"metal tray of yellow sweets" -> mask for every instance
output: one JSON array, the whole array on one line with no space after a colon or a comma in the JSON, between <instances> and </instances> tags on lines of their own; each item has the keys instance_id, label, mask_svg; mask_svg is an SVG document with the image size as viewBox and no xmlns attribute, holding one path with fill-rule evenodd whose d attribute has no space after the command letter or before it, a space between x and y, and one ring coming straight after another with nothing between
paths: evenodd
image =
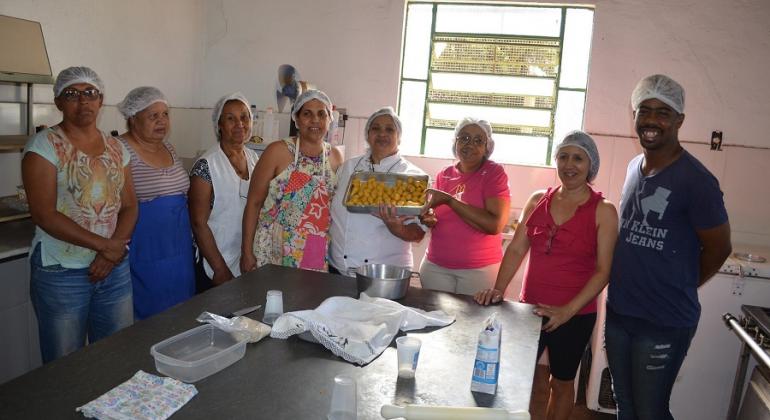
<instances>
[{"instance_id":1,"label":"metal tray of yellow sweets","mask_svg":"<svg viewBox=\"0 0 770 420\"><path fill-rule=\"evenodd\" d=\"M395 204L398 215L417 215L421 213L425 198L424 191L429 185L429 176L397 173L358 172L353 174L347 186L343 202L351 213L371 213L379 211L379 203Z\"/></svg>"}]
</instances>

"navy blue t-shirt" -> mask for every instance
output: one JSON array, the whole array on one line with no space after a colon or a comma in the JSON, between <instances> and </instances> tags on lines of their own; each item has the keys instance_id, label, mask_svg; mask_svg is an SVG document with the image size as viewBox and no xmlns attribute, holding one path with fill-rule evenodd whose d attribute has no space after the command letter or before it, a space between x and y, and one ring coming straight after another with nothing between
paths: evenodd
<instances>
[{"instance_id":1,"label":"navy blue t-shirt","mask_svg":"<svg viewBox=\"0 0 770 420\"><path fill-rule=\"evenodd\" d=\"M726 223L728 219L718 181L695 157L685 151L677 160L657 174L645 177L641 171L644 155L639 155L629 163L620 203L619 235L614 254L610 278L607 304L615 313L644 319L658 325L672 327L697 327L700 313L697 291L699 279L701 245L695 229L709 229Z\"/></svg>"}]
</instances>

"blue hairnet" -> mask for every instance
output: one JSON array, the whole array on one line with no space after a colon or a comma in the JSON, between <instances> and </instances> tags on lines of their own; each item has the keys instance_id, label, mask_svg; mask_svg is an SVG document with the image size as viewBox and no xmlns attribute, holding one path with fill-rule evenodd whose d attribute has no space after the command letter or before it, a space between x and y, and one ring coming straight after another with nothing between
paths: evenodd
<instances>
[{"instance_id":1,"label":"blue hairnet","mask_svg":"<svg viewBox=\"0 0 770 420\"><path fill-rule=\"evenodd\" d=\"M468 125L476 125L484 131L487 137L487 142L486 147L485 158L489 158L494 150L494 141L492 137L492 129L491 125L488 121L471 117L465 117L458 121L454 131L455 140L452 144L452 151L455 157L457 157L456 148L457 138L461 130Z\"/></svg>"},{"instance_id":2,"label":"blue hairnet","mask_svg":"<svg viewBox=\"0 0 770 420\"><path fill-rule=\"evenodd\" d=\"M378 117L383 115L387 115L391 117L396 128L399 136L400 137L402 133L402 125L400 120L398 116L393 108L389 106L378 109L368 119L365 125L364 134L365 138L368 138L368 133L371 125L374 120Z\"/></svg>"},{"instance_id":3,"label":"blue hairnet","mask_svg":"<svg viewBox=\"0 0 770 420\"><path fill-rule=\"evenodd\" d=\"M637 111L641 103L648 99L657 99L666 104L680 114L684 112L685 98L684 90L680 84L667 76L658 74L646 77L638 82L631 96L632 110Z\"/></svg>"},{"instance_id":4,"label":"blue hairnet","mask_svg":"<svg viewBox=\"0 0 770 420\"><path fill-rule=\"evenodd\" d=\"M329 119L333 118L332 117L332 103L328 96L323 92L319 90L308 90L299 95L293 106L291 116L292 120L296 123L296 117L303 105L311 100L315 99L323 103L325 107L328 114Z\"/></svg>"},{"instance_id":5,"label":"blue hairnet","mask_svg":"<svg viewBox=\"0 0 770 420\"><path fill-rule=\"evenodd\" d=\"M226 95L220 98L215 105L212 115L213 126L217 140L219 140L221 135L219 128L219 121L225 104L229 101L236 100L242 102L247 108L251 122L253 120L253 116L249 102L241 92L235 92L228 95Z\"/></svg>"},{"instance_id":6,"label":"blue hairnet","mask_svg":"<svg viewBox=\"0 0 770 420\"><path fill-rule=\"evenodd\" d=\"M568 133L557 147L556 151L557 155L560 149L566 146L574 146L579 148L587 154L590 162L590 166L587 178L587 182L592 182L596 177L598 173L600 165L600 159L597 147L592 137L583 131L575 130Z\"/></svg>"},{"instance_id":7,"label":"blue hairnet","mask_svg":"<svg viewBox=\"0 0 770 420\"><path fill-rule=\"evenodd\" d=\"M87 67L79 66L74 67L69 67L61 71L58 75L54 84L53 89L55 98L59 96L64 89L75 84L86 83L95 87L102 93L104 93L104 85L101 79L95 71Z\"/></svg>"},{"instance_id":8,"label":"blue hairnet","mask_svg":"<svg viewBox=\"0 0 770 420\"><path fill-rule=\"evenodd\" d=\"M168 105L165 95L158 88L147 86L142 86L131 90L121 102L116 105L120 113L127 119L135 115L139 112L158 102L161 102Z\"/></svg>"}]
</instances>

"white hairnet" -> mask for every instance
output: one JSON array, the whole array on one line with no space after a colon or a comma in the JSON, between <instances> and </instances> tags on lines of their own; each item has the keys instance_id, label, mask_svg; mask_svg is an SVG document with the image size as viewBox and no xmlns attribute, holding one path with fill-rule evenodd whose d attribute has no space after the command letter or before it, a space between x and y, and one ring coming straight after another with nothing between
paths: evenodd
<instances>
[{"instance_id":1,"label":"white hairnet","mask_svg":"<svg viewBox=\"0 0 770 420\"><path fill-rule=\"evenodd\" d=\"M253 120L253 116L249 102L241 92L235 92L228 95L226 95L220 98L215 105L212 115L213 126L217 140L219 140L221 135L219 128L219 121L224 107L226 103L230 101L235 100L242 102L246 107L248 111L251 122Z\"/></svg>"},{"instance_id":2,"label":"white hairnet","mask_svg":"<svg viewBox=\"0 0 770 420\"><path fill-rule=\"evenodd\" d=\"M323 92L319 90L308 90L299 95L293 106L291 116L292 120L296 123L296 117L303 105L311 100L315 99L323 103L330 119L332 118L332 103L328 96Z\"/></svg>"},{"instance_id":3,"label":"white hairnet","mask_svg":"<svg viewBox=\"0 0 770 420\"><path fill-rule=\"evenodd\" d=\"M86 83L95 87L102 93L104 93L104 85L97 73L88 67L77 66L75 67L69 67L61 71L58 75L54 84L53 89L55 98L59 96L64 89L75 84Z\"/></svg>"},{"instance_id":4,"label":"white hairnet","mask_svg":"<svg viewBox=\"0 0 770 420\"><path fill-rule=\"evenodd\" d=\"M600 159L597 147L592 137L583 131L575 130L566 134L566 135L556 149L557 154L562 147L569 146L574 146L579 148L586 153L590 161L590 166L587 178L587 182L592 182L596 177L598 173L600 165Z\"/></svg>"},{"instance_id":5,"label":"white hairnet","mask_svg":"<svg viewBox=\"0 0 770 420\"><path fill-rule=\"evenodd\" d=\"M648 99L657 99L666 104L680 114L684 112L685 98L684 90L680 84L667 76L659 74L655 74L644 78L638 82L631 96L632 110L637 111L641 103Z\"/></svg>"},{"instance_id":6,"label":"white hairnet","mask_svg":"<svg viewBox=\"0 0 770 420\"><path fill-rule=\"evenodd\" d=\"M168 105L165 95L157 88L149 86L142 86L131 90L121 102L116 105L120 113L127 119L135 115L139 112L158 102Z\"/></svg>"},{"instance_id":7,"label":"white hairnet","mask_svg":"<svg viewBox=\"0 0 770 420\"><path fill-rule=\"evenodd\" d=\"M494 150L494 141L492 137L492 129L491 125L488 121L471 117L465 117L457 122L454 132L455 141L453 142L452 151L455 157L457 157L456 148L457 138L461 130L468 125L476 125L484 131L487 137L487 142L486 147L485 158L489 158Z\"/></svg>"},{"instance_id":8,"label":"white hairnet","mask_svg":"<svg viewBox=\"0 0 770 420\"><path fill-rule=\"evenodd\" d=\"M393 108L389 106L378 109L368 119L366 123L364 132L365 138L367 138L370 127L373 121L378 117L383 115L387 115L391 117L396 128L399 136L400 137L402 133L402 125L400 120L398 116Z\"/></svg>"}]
</instances>

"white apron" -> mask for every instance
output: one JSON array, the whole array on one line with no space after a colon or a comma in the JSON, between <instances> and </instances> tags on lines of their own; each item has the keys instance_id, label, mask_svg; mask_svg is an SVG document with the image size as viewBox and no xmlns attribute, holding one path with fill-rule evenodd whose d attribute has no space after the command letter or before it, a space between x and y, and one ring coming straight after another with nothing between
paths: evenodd
<instances>
[{"instance_id":1,"label":"white apron","mask_svg":"<svg viewBox=\"0 0 770 420\"><path fill-rule=\"evenodd\" d=\"M213 234L218 249L233 275L237 278L241 274L240 263L242 232L242 220L250 181L241 179L218 144L208 150L201 158L207 161L211 177L214 194L214 203L207 223ZM248 148L243 148L247 161L248 172L251 174L258 159L257 154ZM208 277L213 277L213 270L204 257L204 268Z\"/></svg>"}]
</instances>

